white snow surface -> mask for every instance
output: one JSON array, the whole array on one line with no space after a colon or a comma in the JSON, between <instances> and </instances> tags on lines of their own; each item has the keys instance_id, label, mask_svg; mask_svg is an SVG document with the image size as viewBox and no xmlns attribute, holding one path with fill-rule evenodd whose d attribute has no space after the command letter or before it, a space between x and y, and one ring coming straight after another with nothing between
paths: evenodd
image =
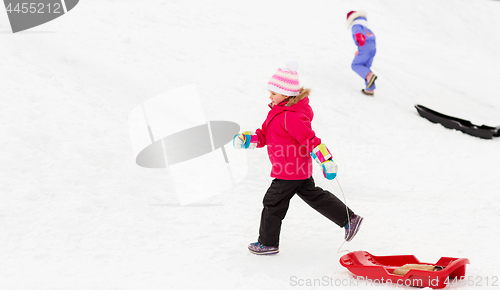
<instances>
[{"instance_id":1,"label":"white snow surface","mask_svg":"<svg viewBox=\"0 0 500 290\"><path fill-rule=\"evenodd\" d=\"M366 219L358 235L343 250L364 250L376 255L412 254L424 262L435 263L441 256L470 258L466 274L471 286L447 286L452 289L498 288L499 267L500 139L484 140L436 125L418 116L413 106L418 104L480 124L500 126L500 99L498 91L500 55L500 1L431 0L413 1L379 0L305 1L153 0L145 1L117 0L83 1L63 17L24 32L12 34L5 13L0 19L1 56L0 61L0 289L296 289L371 288L375 285L325 285L324 281L345 281L353 277L340 263L343 230L306 205L300 198L294 196L282 227L279 255L260 257L249 253L246 246L257 239L263 197L271 181L266 149L248 151L249 173L243 181L231 189L199 203L181 207L166 169L146 169L135 164L128 132L127 117L131 110L156 95L192 83L197 85L207 119L236 121L243 130L255 130L262 124L268 111L267 80L290 59L298 60L301 84L312 89L310 100L315 113L313 128L333 153L348 206ZM344 23L347 11L366 9L369 23L377 38L377 53L372 70L379 76L375 98L361 95L362 80L349 68L356 48ZM344 199L336 182L325 180L317 166L314 175L317 184ZM377 285L383 289L411 289L400 285ZM181 109L189 110L189 98Z\"/></svg>"}]
</instances>

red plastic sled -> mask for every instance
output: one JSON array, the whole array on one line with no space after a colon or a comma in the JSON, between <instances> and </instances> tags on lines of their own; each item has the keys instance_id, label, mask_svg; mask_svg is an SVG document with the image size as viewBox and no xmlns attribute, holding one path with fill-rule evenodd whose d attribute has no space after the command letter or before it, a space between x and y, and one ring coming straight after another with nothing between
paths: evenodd
<instances>
[{"instance_id":1,"label":"red plastic sled","mask_svg":"<svg viewBox=\"0 0 500 290\"><path fill-rule=\"evenodd\" d=\"M340 263L355 275L361 278L361 281L365 280L365 284L369 280L376 283L393 283L398 285L402 285L418 287L429 287L437 289L443 288L453 283L454 279L459 279L465 276L466 264L470 264L469 260L465 258L458 258L442 257L434 264L420 262L415 256L411 255L375 256L365 251L356 251L345 255L340 258ZM413 269L408 271L404 276L393 274L394 270L407 264L420 264L441 266L445 268L438 271L430 271Z\"/></svg>"}]
</instances>

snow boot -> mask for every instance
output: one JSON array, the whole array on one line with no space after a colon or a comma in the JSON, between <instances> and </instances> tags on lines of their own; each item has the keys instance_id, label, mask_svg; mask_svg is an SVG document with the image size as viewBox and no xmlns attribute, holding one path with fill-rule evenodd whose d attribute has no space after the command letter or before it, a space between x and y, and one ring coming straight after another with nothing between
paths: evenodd
<instances>
[{"instance_id":1,"label":"snow boot","mask_svg":"<svg viewBox=\"0 0 500 290\"><path fill-rule=\"evenodd\" d=\"M259 243L260 242L254 242L256 243L251 243L248 247L251 253L258 255L266 255L277 254L279 251L279 247L269 247Z\"/></svg>"},{"instance_id":2,"label":"snow boot","mask_svg":"<svg viewBox=\"0 0 500 290\"><path fill-rule=\"evenodd\" d=\"M364 89L361 90L363 94L370 96L374 96L374 91L367 91Z\"/></svg>"},{"instance_id":3,"label":"snow boot","mask_svg":"<svg viewBox=\"0 0 500 290\"><path fill-rule=\"evenodd\" d=\"M354 214L350 219L348 223L344 226L345 230L345 240L348 242L352 240L359 230L359 228L363 220L363 218L355 214Z\"/></svg>"},{"instance_id":4,"label":"snow boot","mask_svg":"<svg viewBox=\"0 0 500 290\"><path fill-rule=\"evenodd\" d=\"M368 88L372 87L374 83L377 78L377 76L375 74L371 73L371 75L367 80L367 88Z\"/></svg>"}]
</instances>

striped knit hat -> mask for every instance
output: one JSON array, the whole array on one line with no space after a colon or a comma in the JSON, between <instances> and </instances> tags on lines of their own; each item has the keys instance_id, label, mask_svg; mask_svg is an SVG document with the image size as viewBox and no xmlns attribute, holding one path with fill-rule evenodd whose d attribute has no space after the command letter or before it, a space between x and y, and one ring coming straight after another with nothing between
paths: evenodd
<instances>
[{"instance_id":1,"label":"striped knit hat","mask_svg":"<svg viewBox=\"0 0 500 290\"><path fill-rule=\"evenodd\" d=\"M279 68L276 72L271 78L268 83L268 90L287 96L297 96L300 92L300 88L298 74L297 72L298 68L298 63L295 61L290 61L286 63L286 68Z\"/></svg>"}]
</instances>

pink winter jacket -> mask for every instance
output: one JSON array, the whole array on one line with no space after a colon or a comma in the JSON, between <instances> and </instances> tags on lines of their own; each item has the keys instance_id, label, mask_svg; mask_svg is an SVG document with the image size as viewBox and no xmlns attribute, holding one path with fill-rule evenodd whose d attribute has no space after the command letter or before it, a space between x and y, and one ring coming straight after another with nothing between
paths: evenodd
<instances>
[{"instance_id":1,"label":"pink winter jacket","mask_svg":"<svg viewBox=\"0 0 500 290\"><path fill-rule=\"evenodd\" d=\"M309 104L309 99L307 96L295 104L287 107L287 100L272 107L268 115L261 128L255 131L259 140L257 148L261 148L267 145L268 154L272 165L271 177L288 180L301 180L309 178L312 174L313 167L310 153L317 145L321 144L321 139L317 137L311 127L311 123L314 114Z\"/></svg>"}]
</instances>

